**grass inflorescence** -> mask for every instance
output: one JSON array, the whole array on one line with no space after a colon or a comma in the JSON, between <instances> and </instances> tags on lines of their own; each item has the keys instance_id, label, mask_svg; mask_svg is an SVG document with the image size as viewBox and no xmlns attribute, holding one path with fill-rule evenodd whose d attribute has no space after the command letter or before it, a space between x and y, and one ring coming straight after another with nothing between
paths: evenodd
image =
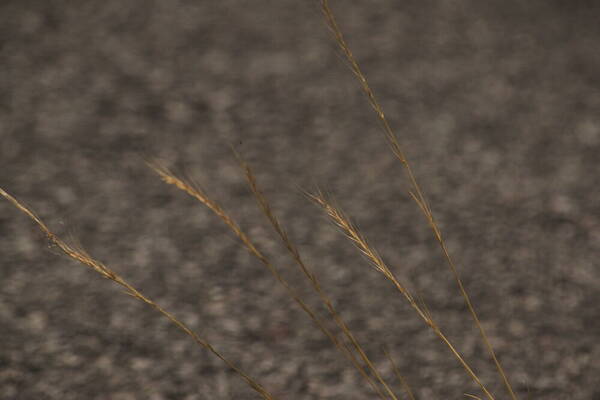
<instances>
[{"instance_id":1,"label":"grass inflorescence","mask_svg":"<svg viewBox=\"0 0 600 400\"><path fill-rule=\"evenodd\" d=\"M313 307L308 304L281 273L280 267L261 251L251 236L244 231L225 209L196 184L177 175L157 161L148 162L149 167L166 183L184 192L204 205L232 231L243 247L265 267L293 300L309 317L314 325L325 335L363 379L366 384L378 398L396 400L403 397L395 392L371 359L336 307L319 280L287 233L261 188L251 166L233 149L234 154L250 189L260 209L293 262L305 278L338 329L339 333L333 331ZM406 155L367 79L344 37L328 1L320 0L320 6L326 23L345 61L358 81L381 126L386 140L395 157L401 164L406 174L409 193L423 215L437 242L483 342L511 399L517 399L508 377L497 356L459 274L431 208ZM340 207L321 191L317 190L313 192L305 192L308 199L317 205L355 246L371 266L392 284L424 323L448 349L488 400L497 399L473 368L442 330L421 298L411 293L406 284L400 281L375 248ZM84 265L123 288L126 294L146 304L161 314L202 348L212 353L234 371L255 391L264 399L275 398L268 390L170 312L145 295L111 268L89 255L82 247L69 244L59 237L28 207L1 188L0 194L31 219L54 245L69 257ZM415 399L413 391L389 353L385 351L406 398ZM474 395L467 394L470 398L480 398Z\"/></svg>"}]
</instances>

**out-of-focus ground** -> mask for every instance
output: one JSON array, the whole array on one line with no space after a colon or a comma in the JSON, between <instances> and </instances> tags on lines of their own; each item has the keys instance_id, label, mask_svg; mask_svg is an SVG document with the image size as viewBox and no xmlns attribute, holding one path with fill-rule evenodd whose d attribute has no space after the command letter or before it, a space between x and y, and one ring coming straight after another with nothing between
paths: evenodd
<instances>
[{"instance_id":1,"label":"out-of-focus ground","mask_svg":"<svg viewBox=\"0 0 600 400\"><path fill-rule=\"evenodd\" d=\"M386 346L420 399L458 399L477 390L456 362L394 290L297 190L319 185L329 190L402 279L425 299L431 311L499 399L506 398L427 225L407 193L403 170L386 146L375 118L347 67L342 63L314 1L4 1L0 4L0 186L29 204L55 231L76 237L90 252L187 323L281 399L362 399L374 397L360 378L256 260L252 259L218 219L183 193L165 185L144 165L143 156L155 156L195 179L235 217L314 307L321 307L277 241L249 193L228 146L232 144L248 159L279 217L347 321L382 372L400 390L381 348ZM335 13L403 145L426 192L480 316L521 398L544 399L600 399L600 312L600 157L600 9L595 1L332 1ZM6 201L0 201L0 399L256 399L238 376L147 307L125 295L115 285L59 254L24 216Z\"/></svg>"}]
</instances>

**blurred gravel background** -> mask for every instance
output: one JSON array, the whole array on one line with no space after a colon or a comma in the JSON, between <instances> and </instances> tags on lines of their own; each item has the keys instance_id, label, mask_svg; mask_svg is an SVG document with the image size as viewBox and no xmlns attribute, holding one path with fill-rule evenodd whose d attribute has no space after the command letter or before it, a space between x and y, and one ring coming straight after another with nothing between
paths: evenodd
<instances>
[{"instance_id":1,"label":"blurred gravel background","mask_svg":"<svg viewBox=\"0 0 600 400\"><path fill-rule=\"evenodd\" d=\"M250 196L228 146L231 142L249 160L281 220L384 375L396 384L381 348L387 346L420 399L457 399L477 391L462 370L391 287L297 190L318 184L329 190L411 288L418 289L443 327L501 399L506 398L424 220L409 197L401 166L388 150L373 115L324 26L316 1L140 1L0 1L0 186L32 206L54 230L77 238L91 254L107 263L152 298L177 315L282 399L362 399L374 397L358 376L259 263L250 257L218 219L183 193L165 185L144 165L141 155L156 156L199 181L237 219L316 308L320 306L278 244ZM340 24L397 131L438 218L481 317L520 395L534 399L600 399L600 270L600 157L600 7L596 1L379 1L331 2ZM27 218L5 201L0 201L0 399L257 399L235 374L141 303L123 295L115 285L57 253Z\"/></svg>"}]
</instances>

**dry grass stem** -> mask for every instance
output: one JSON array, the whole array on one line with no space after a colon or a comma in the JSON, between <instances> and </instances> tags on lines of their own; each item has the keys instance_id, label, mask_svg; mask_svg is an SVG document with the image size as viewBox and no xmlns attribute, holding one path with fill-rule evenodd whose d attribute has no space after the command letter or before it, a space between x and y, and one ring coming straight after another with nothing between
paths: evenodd
<instances>
[{"instance_id":1,"label":"dry grass stem","mask_svg":"<svg viewBox=\"0 0 600 400\"><path fill-rule=\"evenodd\" d=\"M342 231L355 245L368 260L378 272L382 273L397 289L406 299L415 311L450 350L473 380L481 389L485 393L489 400L495 399L491 392L485 386L478 376L451 342L443 333L432 317L426 306L421 305L409 291L395 276L383 260L355 226L345 215L342 211L326 199L322 192L318 192L315 194L307 194L313 201L325 211L335 225L339 227Z\"/></svg>"},{"instance_id":2,"label":"dry grass stem","mask_svg":"<svg viewBox=\"0 0 600 400\"><path fill-rule=\"evenodd\" d=\"M438 225L435 220L430 207L397 138L390 125L366 78L348 45L341 31L327 0L320 0L322 13L328 26L353 73L359 82L371 106L374 110L382 126L387 141L394 154L403 165L411 186L410 193L425 216L441 248L442 252L458 286L460 292L479 331L486 348L492 359L512 400L517 400L516 396L507 376L480 321L468 294L463 284L457 269L450 255Z\"/></svg>"},{"instance_id":3,"label":"dry grass stem","mask_svg":"<svg viewBox=\"0 0 600 400\"><path fill-rule=\"evenodd\" d=\"M380 400L399 400L396 395L371 360L324 290L318 278L309 267L277 217L258 183L253 171L237 152L233 149L251 191L260 208L295 264L305 277L327 311L328 315L337 327L331 329L313 308L309 306L270 260L230 215L199 186L188 179L182 179L158 162L151 161L147 163L165 183L175 186L203 204L228 226L249 253L260 261L294 301L308 316L318 328L348 360ZM358 81L382 128L385 139L395 157L401 164L407 180L408 192L424 216L470 314L481 338L511 400L517 400L517 396L481 322L454 262L433 212L398 139L362 70L345 39L332 10L328 0L319 0L322 14L345 63ZM310 200L320 207L366 259L372 268L384 276L399 292L417 314L460 363L467 374L483 393L482 398L465 392L467 398L497 400L436 322L425 302L418 293L414 295L405 284L398 279L381 256L347 215L320 190L314 193L305 193ZM265 400L275 399L266 389L218 351L174 315L143 294L113 270L88 254L82 246L73 241L63 241L28 207L0 187L0 194L33 221L53 245L57 247L66 255L120 286L124 293L153 308L201 347L220 359ZM410 400L415 400L415 396L388 351L384 351L403 390Z\"/></svg>"},{"instance_id":4,"label":"dry grass stem","mask_svg":"<svg viewBox=\"0 0 600 400\"><path fill-rule=\"evenodd\" d=\"M478 400L480 400L482 399L474 395L470 394L464 393L464 396Z\"/></svg>"},{"instance_id":5,"label":"dry grass stem","mask_svg":"<svg viewBox=\"0 0 600 400\"><path fill-rule=\"evenodd\" d=\"M260 189L255 175L250 167L234 149L233 150L235 155L245 175L249 186L263 213L267 218L298 267L309 281L313 289L320 299L337 325L354 348L368 368L392 399L396 399L396 396L376 368L341 316L335 308L332 301L323 290L317 277L304 262L298 249L291 240L275 215L266 197ZM363 374L373 388L374 386L369 377Z\"/></svg>"},{"instance_id":6,"label":"dry grass stem","mask_svg":"<svg viewBox=\"0 0 600 400\"><path fill-rule=\"evenodd\" d=\"M350 360L353 365L369 383L371 387L375 390L380 398L385 399L386 397L378 386L374 384L362 367L356 357L347 344L340 340L324 323L317 315L315 311L305 303L278 270L243 231L235 221L214 201L209 198L198 186L177 177L167 168L161 165L157 162L148 162L148 166L152 169L162 178L165 183L173 185L182 190L205 205L225 223L241 241L246 249L263 264L284 288L288 294L301 308L311 319L320 330L326 335L339 351L340 351ZM396 400L396 396L391 397Z\"/></svg>"},{"instance_id":7,"label":"dry grass stem","mask_svg":"<svg viewBox=\"0 0 600 400\"><path fill-rule=\"evenodd\" d=\"M415 397L410 386L406 380L401 374L399 370L399 369L391 356L387 350L383 350L386 356L390 362L395 373L403 389L409 398L411 400L415 400Z\"/></svg>"},{"instance_id":8,"label":"dry grass stem","mask_svg":"<svg viewBox=\"0 0 600 400\"><path fill-rule=\"evenodd\" d=\"M263 398L267 400L274 400L275 398L262 386L238 367L226 358L206 341L176 317L143 294L119 275L101 262L91 257L85 250L68 244L51 231L48 227L34 212L5 191L0 188L0 194L36 223L42 232L46 235L49 240L68 256L86 266L125 289L125 293L137 299L150 306L172 322L175 326L189 336L200 346L209 351L220 359L229 367L233 370L254 390Z\"/></svg>"}]
</instances>

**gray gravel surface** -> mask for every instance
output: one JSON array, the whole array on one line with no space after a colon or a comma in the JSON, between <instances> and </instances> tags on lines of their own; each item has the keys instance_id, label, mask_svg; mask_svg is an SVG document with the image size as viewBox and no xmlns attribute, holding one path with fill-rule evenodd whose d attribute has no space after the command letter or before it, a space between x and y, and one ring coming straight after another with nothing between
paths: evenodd
<instances>
[{"instance_id":1,"label":"gray gravel surface","mask_svg":"<svg viewBox=\"0 0 600 400\"><path fill-rule=\"evenodd\" d=\"M154 156L196 180L232 214L314 308L323 311L255 205L228 146L233 143L253 167L278 216L376 365L399 391L381 347L386 346L420 399L459 399L477 390L458 364L392 288L298 191L318 184L330 192L408 286L421 294L445 331L501 400L507 399L426 223L408 194L402 168L386 146L374 116L329 35L315 1L140 1L0 1L0 186L27 203L58 233L76 238L90 252L197 331L281 399L356 399L375 398L360 378L256 260L249 256L219 219L183 193L164 184L143 164L143 156ZM600 270L600 157L600 9L595 1L378 1L333 2L334 11L403 145L426 192L480 316L521 398L542 399L600 399ZM152 310L124 294L116 285L58 253L27 218L5 201L0 201L0 399L253 399L258 397L218 359L201 349Z\"/></svg>"}]
</instances>

